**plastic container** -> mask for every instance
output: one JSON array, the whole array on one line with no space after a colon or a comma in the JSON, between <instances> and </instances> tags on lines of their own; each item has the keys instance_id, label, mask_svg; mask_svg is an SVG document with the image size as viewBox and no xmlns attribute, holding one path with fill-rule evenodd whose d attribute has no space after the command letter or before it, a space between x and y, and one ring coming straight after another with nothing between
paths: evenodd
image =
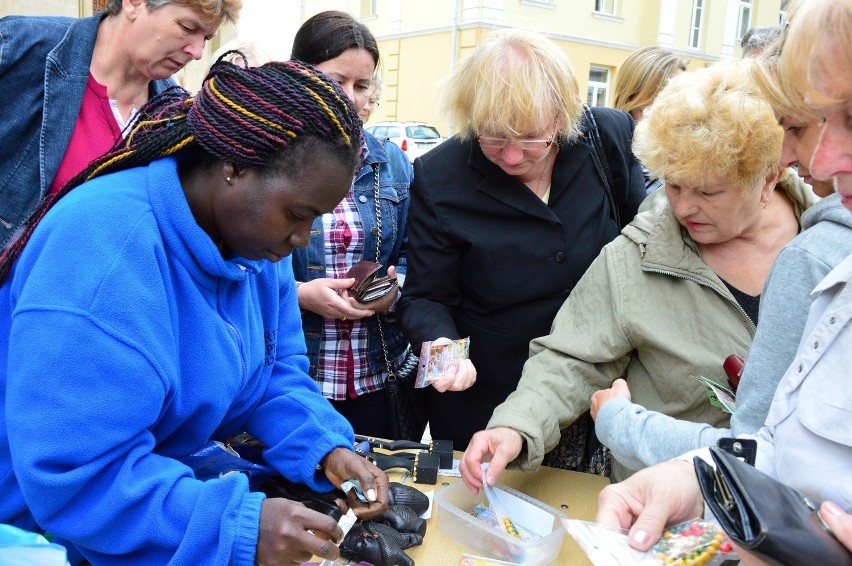
<instances>
[{"instance_id":1,"label":"plastic container","mask_svg":"<svg viewBox=\"0 0 852 566\"><path fill-rule=\"evenodd\" d=\"M506 486L498 484L494 488L515 496L544 511L552 517L552 521L549 534L531 540L521 540L495 528L469 513L472 508L478 505L488 506L483 490L477 495L472 495L463 482L459 481L437 491L434 496L437 508L438 528L446 536L486 557L531 566L546 565L555 560L559 553L564 536L566 532L561 520L567 517L559 511L537 500ZM513 515L512 520L526 527L517 517Z\"/></svg>"}]
</instances>

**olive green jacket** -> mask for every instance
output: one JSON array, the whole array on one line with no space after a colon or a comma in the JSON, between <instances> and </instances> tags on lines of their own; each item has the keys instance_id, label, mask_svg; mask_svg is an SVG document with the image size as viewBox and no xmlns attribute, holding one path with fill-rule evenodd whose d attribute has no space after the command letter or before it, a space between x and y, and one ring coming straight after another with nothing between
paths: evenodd
<instances>
[{"instance_id":1,"label":"olive green jacket","mask_svg":"<svg viewBox=\"0 0 852 566\"><path fill-rule=\"evenodd\" d=\"M522 434L526 446L512 466L527 470L539 467L545 453L554 448L559 440L561 427L567 426L589 409L592 393L609 386L623 374L629 386L634 404L678 418L726 428L730 414L710 405L706 388L694 377L702 375L726 384L722 363L730 353L745 357L754 336L755 326L719 277L701 259L694 241L677 221L661 190L649 196L640 212L619 237L604 248L556 315L549 335L531 341L530 354L517 389L494 411L487 428L509 426ZM792 179L779 185L794 200L797 217L817 199L807 186ZM612 478L617 481L626 478L632 471L613 461Z\"/></svg>"}]
</instances>

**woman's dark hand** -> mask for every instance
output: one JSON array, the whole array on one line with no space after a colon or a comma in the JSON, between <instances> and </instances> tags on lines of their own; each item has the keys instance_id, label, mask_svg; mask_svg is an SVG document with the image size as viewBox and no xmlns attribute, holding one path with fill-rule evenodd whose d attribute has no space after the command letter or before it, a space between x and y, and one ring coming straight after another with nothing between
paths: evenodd
<instances>
[{"instance_id":1,"label":"woman's dark hand","mask_svg":"<svg viewBox=\"0 0 852 566\"><path fill-rule=\"evenodd\" d=\"M265 566L271 566L299 564L308 561L313 555L334 561L339 555L339 551L335 543L342 540L343 532L333 518L307 508L302 503L282 498L267 498L262 503L255 563Z\"/></svg>"},{"instance_id":2,"label":"woman's dark hand","mask_svg":"<svg viewBox=\"0 0 852 566\"><path fill-rule=\"evenodd\" d=\"M389 480L386 473L365 458L348 449L337 447L323 458L321 465L328 479L337 487L347 480L357 480L368 502L366 504L355 497L353 492L347 493L350 507L359 519L367 519L382 515L387 511L389 499Z\"/></svg>"}]
</instances>

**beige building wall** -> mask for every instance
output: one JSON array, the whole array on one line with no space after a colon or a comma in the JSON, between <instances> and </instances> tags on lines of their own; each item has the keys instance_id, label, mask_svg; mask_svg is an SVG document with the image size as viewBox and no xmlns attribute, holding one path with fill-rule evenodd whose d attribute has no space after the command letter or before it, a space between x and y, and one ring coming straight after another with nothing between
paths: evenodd
<instances>
[{"instance_id":1,"label":"beige building wall","mask_svg":"<svg viewBox=\"0 0 852 566\"><path fill-rule=\"evenodd\" d=\"M463 59L494 30L507 27L521 27L541 31L558 44L571 59L579 80L581 96L586 99L591 67L608 71L608 95L605 100L609 104L619 68L626 56L637 47L657 44L671 49L690 60L690 68L697 68L723 57L740 57L739 40L735 37L741 5L750 4L750 25L776 25L783 0L615 0L615 14L595 12L595 0L302 0L244 0L243 13L238 27L224 26L208 45L204 59L190 64L178 78L190 90L197 89L210 63L210 55L225 43L238 37L253 40L273 58L287 58L295 31L301 22L317 12L332 9L350 12L371 29L378 41L383 61L384 85L381 104L370 120L421 120L435 124L444 135L454 130L439 110L440 86L457 62ZM91 0L0 0L0 15L10 14L83 16L91 14ZM693 4L701 1L703 12L698 48L689 47Z\"/></svg>"},{"instance_id":2,"label":"beige building wall","mask_svg":"<svg viewBox=\"0 0 852 566\"><path fill-rule=\"evenodd\" d=\"M22 15L31 16L42 15L76 17L87 16L92 14L92 0L0 0L0 17L8 15Z\"/></svg>"},{"instance_id":3,"label":"beige building wall","mask_svg":"<svg viewBox=\"0 0 852 566\"><path fill-rule=\"evenodd\" d=\"M740 57L739 39L736 34L740 9L748 0L702 0L701 34L697 49L689 46L694 0L615 0L615 14L595 12L596 0L431 0L427 2L414 0L302 0L303 19L323 10L333 9L350 12L368 26L377 38L383 60L384 85L381 104L370 120L420 120L434 123L443 134L452 133L452 125L448 123L439 108L440 86L458 60L462 60L494 30L507 27L523 27L544 33L559 45L572 61L579 80L581 96L586 99L592 67L608 71L608 104L622 62L633 49L648 45L660 45L673 50L689 60L692 69L704 66L720 58ZM777 23L782 0L751 0L749 25L772 25Z\"/></svg>"}]
</instances>

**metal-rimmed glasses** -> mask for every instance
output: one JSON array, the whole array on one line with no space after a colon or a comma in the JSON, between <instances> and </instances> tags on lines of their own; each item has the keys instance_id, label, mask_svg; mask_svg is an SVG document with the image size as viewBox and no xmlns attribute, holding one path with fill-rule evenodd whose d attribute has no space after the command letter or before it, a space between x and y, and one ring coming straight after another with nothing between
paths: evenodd
<instances>
[{"instance_id":1,"label":"metal-rimmed glasses","mask_svg":"<svg viewBox=\"0 0 852 566\"><path fill-rule=\"evenodd\" d=\"M483 147L501 149L511 144L523 150L538 150L548 148L553 142L556 136L556 125L552 134L547 139L525 139L517 140L513 139L483 136L477 135L474 139Z\"/></svg>"}]
</instances>

